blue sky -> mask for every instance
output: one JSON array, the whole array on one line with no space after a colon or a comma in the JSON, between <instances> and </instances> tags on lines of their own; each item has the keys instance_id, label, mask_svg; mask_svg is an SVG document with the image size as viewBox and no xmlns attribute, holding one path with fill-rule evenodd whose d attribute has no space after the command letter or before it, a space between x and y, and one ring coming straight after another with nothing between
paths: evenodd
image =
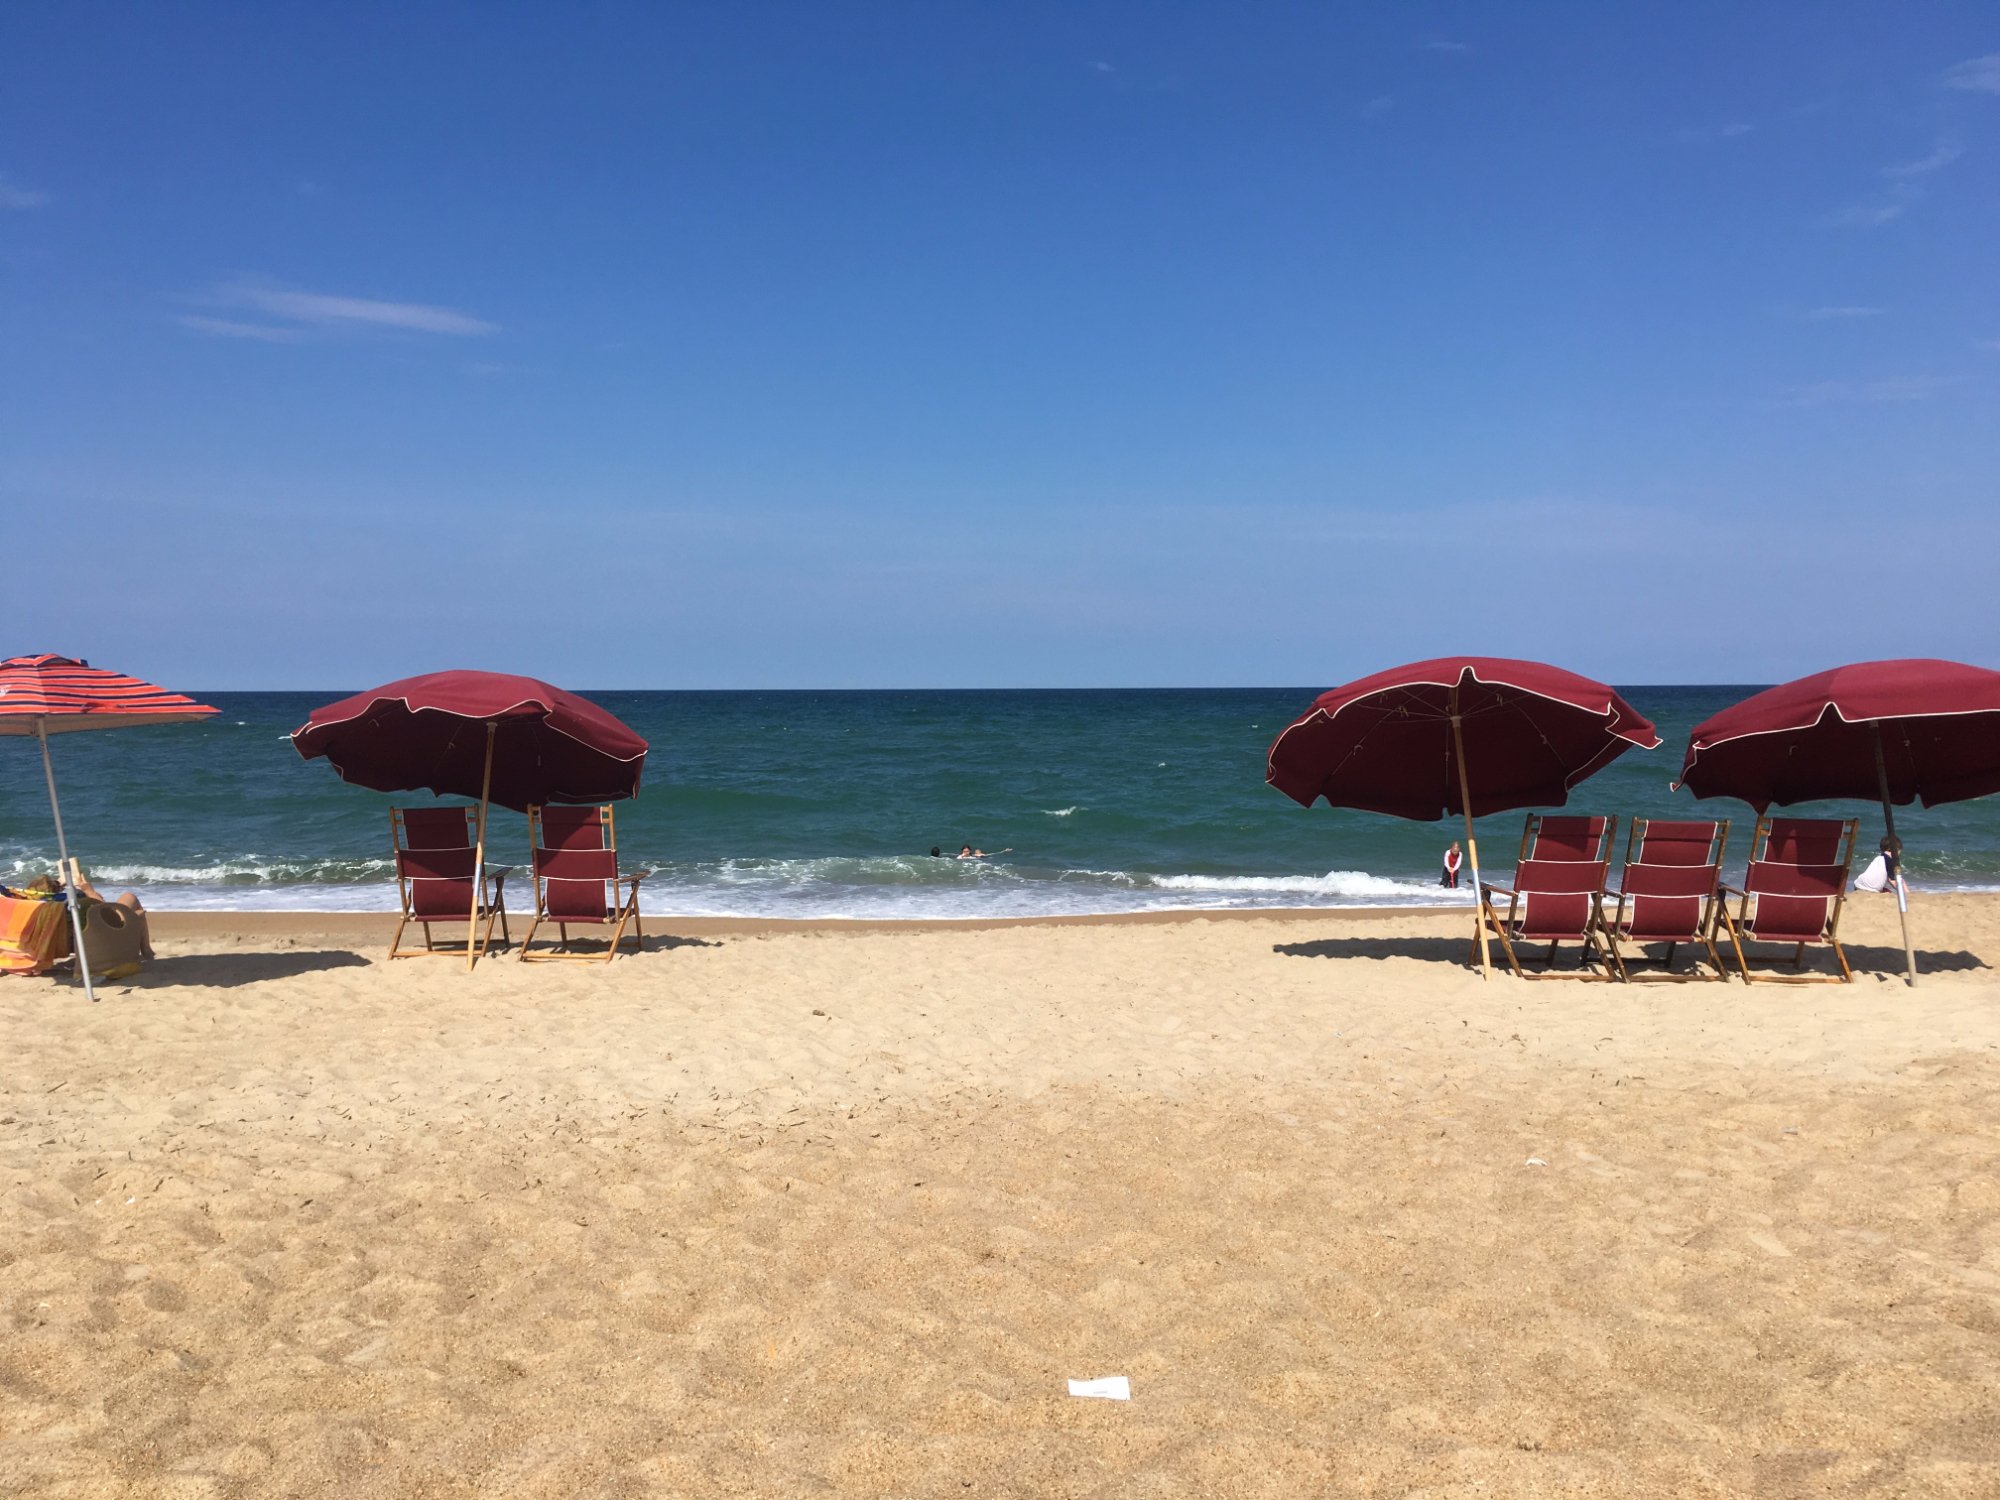
<instances>
[{"instance_id":1,"label":"blue sky","mask_svg":"<svg viewBox=\"0 0 2000 1500\"><path fill-rule=\"evenodd\" d=\"M1935 654L2000 666L1995 488L2000 380L2000 13L1985 5L856 5L9 6L0 16L0 496L12 518L7 650L58 649L190 687L350 687L452 664L520 670L582 687L1329 684L1405 660L1460 650L1540 657L1621 682L1772 680L1854 658Z\"/></svg>"}]
</instances>

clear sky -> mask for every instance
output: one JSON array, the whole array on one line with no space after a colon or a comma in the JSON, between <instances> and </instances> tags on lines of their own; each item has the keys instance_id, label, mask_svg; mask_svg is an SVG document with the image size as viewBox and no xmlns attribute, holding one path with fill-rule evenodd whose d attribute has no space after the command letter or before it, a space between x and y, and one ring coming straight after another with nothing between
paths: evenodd
<instances>
[{"instance_id":1,"label":"clear sky","mask_svg":"<svg viewBox=\"0 0 2000 1500\"><path fill-rule=\"evenodd\" d=\"M582 687L1330 684L1401 661L1459 650L1544 658L1620 682L1766 681L1857 658L1935 654L1999 666L2000 10L1986 4L1610 5L853 4L11 5L0 9L0 500L8 515L3 648L64 651L187 687L350 687L453 664L523 671Z\"/></svg>"}]
</instances>

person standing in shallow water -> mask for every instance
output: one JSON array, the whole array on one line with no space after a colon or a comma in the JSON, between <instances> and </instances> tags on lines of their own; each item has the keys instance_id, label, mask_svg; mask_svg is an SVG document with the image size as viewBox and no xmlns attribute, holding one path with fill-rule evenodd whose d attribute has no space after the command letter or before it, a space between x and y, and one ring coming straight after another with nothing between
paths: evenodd
<instances>
[{"instance_id":1,"label":"person standing in shallow water","mask_svg":"<svg viewBox=\"0 0 2000 1500\"><path fill-rule=\"evenodd\" d=\"M1462 857L1459 841L1452 841L1444 855L1440 885L1446 888L1455 889L1459 888Z\"/></svg>"}]
</instances>

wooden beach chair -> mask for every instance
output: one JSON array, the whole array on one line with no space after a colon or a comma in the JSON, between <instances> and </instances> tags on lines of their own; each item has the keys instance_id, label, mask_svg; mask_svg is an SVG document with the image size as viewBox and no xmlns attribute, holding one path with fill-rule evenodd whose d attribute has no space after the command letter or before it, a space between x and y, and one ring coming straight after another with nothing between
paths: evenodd
<instances>
[{"instance_id":1,"label":"wooden beach chair","mask_svg":"<svg viewBox=\"0 0 2000 1500\"><path fill-rule=\"evenodd\" d=\"M1513 885L1482 884L1479 892L1480 922L1499 939L1510 967L1521 978L1625 978L1621 957L1607 938L1602 904L1616 832L1616 818L1530 815L1526 821ZM1522 966L1515 944L1548 942L1550 952L1541 974L1530 974ZM1561 944L1575 940L1582 948L1582 967L1574 974L1557 975L1552 968ZM1497 896L1508 898L1504 914L1494 903ZM1602 964L1602 973L1591 973L1591 963Z\"/></svg>"},{"instance_id":2,"label":"wooden beach chair","mask_svg":"<svg viewBox=\"0 0 2000 1500\"><path fill-rule=\"evenodd\" d=\"M1605 933L1629 972L1640 959L1624 954L1623 945L1666 947L1659 975L1678 981L1696 979L1726 980L1729 974L1715 941L1721 918L1720 877L1730 824L1727 820L1679 821L1633 818L1629 829L1625 862L1616 901ZM1700 944L1714 969L1712 975L1695 970L1675 975L1672 968L1676 948L1683 944Z\"/></svg>"},{"instance_id":3,"label":"wooden beach chair","mask_svg":"<svg viewBox=\"0 0 2000 1500\"><path fill-rule=\"evenodd\" d=\"M579 807L531 806L529 810L535 892L535 914L519 954L521 961L608 961L616 955L629 924L636 949L644 949L638 907L639 885L649 872L619 870L612 806ZM611 928L604 952L566 953L571 925ZM530 950L537 927L546 920L557 924L560 939L551 951L532 955Z\"/></svg>"},{"instance_id":4,"label":"wooden beach chair","mask_svg":"<svg viewBox=\"0 0 2000 1500\"><path fill-rule=\"evenodd\" d=\"M1724 895L1738 897L1738 909L1732 917L1725 904L1724 915L1739 969L1746 983L1761 980L1798 983L1852 982L1852 973L1836 933L1848 883L1859 820L1759 818L1742 888L1723 887ZM1745 940L1793 946L1793 970L1802 970L1807 946L1830 947L1840 971L1838 975L1753 973L1744 950Z\"/></svg>"},{"instance_id":5,"label":"wooden beach chair","mask_svg":"<svg viewBox=\"0 0 2000 1500\"><path fill-rule=\"evenodd\" d=\"M496 919L500 923L503 947L510 943L504 904L504 882L509 867L478 869L475 842L475 808L462 807L390 808L390 816L401 909L388 957L485 955ZM464 946L438 946L433 939L433 924L467 923ZM412 921L423 926L424 947L402 947L402 934ZM479 907L474 911L475 886L479 893Z\"/></svg>"}]
</instances>

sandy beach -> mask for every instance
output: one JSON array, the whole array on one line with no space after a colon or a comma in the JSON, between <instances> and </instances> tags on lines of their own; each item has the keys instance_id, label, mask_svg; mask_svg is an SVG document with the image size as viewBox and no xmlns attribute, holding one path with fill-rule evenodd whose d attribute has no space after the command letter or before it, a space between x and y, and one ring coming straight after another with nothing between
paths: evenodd
<instances>
[{"instance_id":1,"label":"sandy beach","mask_svg":"<svg viewBox=\"0 0 2000 1500\"><path fill-rule=\"evenodd\" d=\"M1903 986L1893 906L1857 897L1845 920L1860 978L1852 987L1483 982L1459 966L1469 921L1449 913L1330 913L954 927L648 921L648 952L604 967L386 962L377 918L162 917L159 962L94 1005L46 980L0 984L6 1063L0 1075L0 1493L41 1496L1960 1495L2000 1494L2000 900L1949 895L1918 904L1922 987ZM1066 1378L1128 1375L1130 1404L1070 1398Z\"/></svg>"}]
</instances>

